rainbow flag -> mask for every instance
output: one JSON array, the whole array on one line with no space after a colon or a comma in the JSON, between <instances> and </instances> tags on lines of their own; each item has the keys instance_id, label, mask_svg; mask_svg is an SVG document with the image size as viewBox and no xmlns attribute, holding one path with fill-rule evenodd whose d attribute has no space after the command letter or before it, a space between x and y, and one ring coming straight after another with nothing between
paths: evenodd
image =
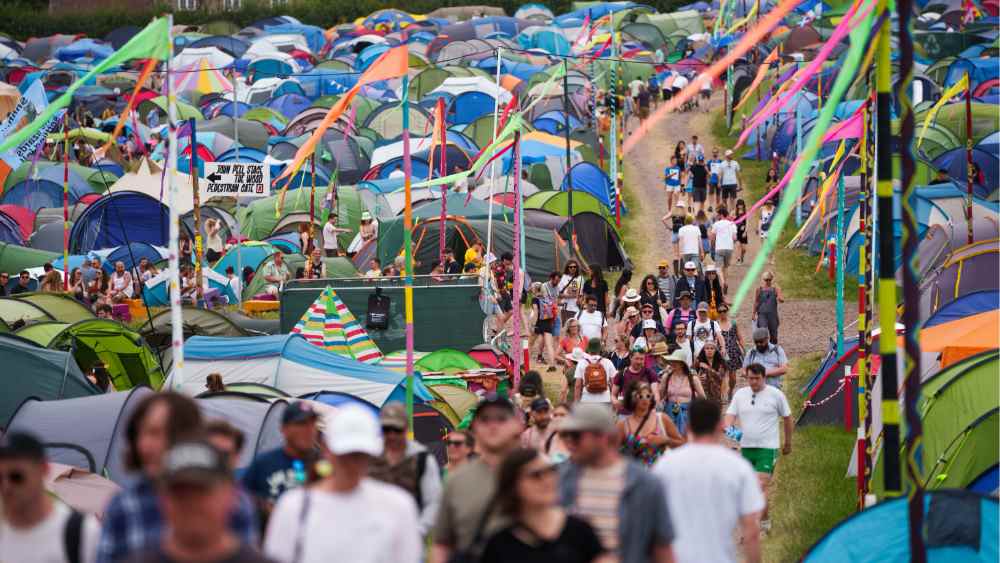
<instances>
[{"instance_id":1,"label":"rainbow flag","mask_svg":"<svg viewBox=\"0 0 1000 563\"><path fill-rule=\"evenodd\" d=\"M291 331L300 334L312 344L367 364L377 364L384 358L378 347L332 288L327 287L308 309Z\"/></svg>"}]
</instances>

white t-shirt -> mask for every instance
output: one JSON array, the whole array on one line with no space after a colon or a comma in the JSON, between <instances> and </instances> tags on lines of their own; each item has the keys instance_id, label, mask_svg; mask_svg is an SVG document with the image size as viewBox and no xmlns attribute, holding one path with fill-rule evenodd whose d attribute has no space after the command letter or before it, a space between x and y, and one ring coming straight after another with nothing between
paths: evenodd
<instances>
[{"instance_id":1,"label":"white t-shirt","mask_svg":"<svg viewBox=\"0 0 1000 563\"><path fill-rule=\"evenodd\" d=\"M631 92L631 97L638 97L639 93L640 93L640 89L644 83L638 79L634 79L629 85Z\"/></svg>"},{"instance_id":2,"label":"white t-shirt","mask_svg":"<svg viewBox=\"0 0 1000 563\"><path fill-rule=\"evenodd\" d=\"M776 449L780 448L779 419L790 416L790 408L786 398L782 391L770 385L765 385L764 389L759 392L755 392L749 387L744 387L736 391L725 414L738 416L742 433L740 444L744 448L761 448Z\"/></svg>"},{"instance_id":3,"label":"white t-shirt","mask_svg":"<svg viewBox=\"0 0 1000 563\"><path fill-rule=\"evenodd\" d=\"M738 185L737 173L741 170L739 163L735 160L724 160L719 164L720 176L720 186Z\"/></svg>"},{"instance_id":4,"label":"white t-shirt","mask_svg":"<svg viewBox=\"0 0 1000 563\"><path fill-rule=\"evenodd\" d=\"M583 380L583 390L581 396L581 402L590 402L611 403L611 381L617 371L612 363L609 359L594 355L585 355L585 360L578 362L575 371L575 380ZM588 365L598 362L604 368L607 379L607 389L602 393L591 393L587 391L586 386L585 372Z\"/></svg>"},{"instance_id":5,"label":"white t-shirt","mask_svg":"<svg viewBox=\"0 0 1000 563\"><path fill-rule=\"evenodd\" d=\"M328 221L323 228L323 248L326 250L334 250L338 249L338 244L337 235L334 224Z\"/></svg>"},{"instance_id":6,"label":"white t-shirt","mask_svg":"<svg viewBox=\"0 0 1000 563\"><path fill-rule=\"evenodd\" d=\"M582 276L571 277L565 274L560 279L557 287L558 293L563 293L566 295L560 299L560 306L567 311L574 313L578 312L579 308L577 302L577 297L582 291L585 282ZM567 289L573 281L577 282L577 289L575 295L570 295L571 292Z\"/></svg>"},{"instance_id":7,"label":"white t-shirt","mask_svg":"<svg viewBox=\"0 0 1000 563\"><path fill-rule=\"evenodd\" d=\"M678 242L681 255L698 255L701 247L701 236L700 229L694 224L689 224L680 228L678 232Z\"/></svg>"},{"instance_id":8,"label":"white t-shirt","mask_svg":"<svg viewBox=\"0 0 1000 563\"><path fill-rule=\"evenodd\" d=\"M735 242L737 235L737 228L734 222L727 219L720 219L715 222L713 226L715 233L715 247L716 251L723 250L734 250Z\"/></svg>"},{"instance_id":9,"label":"white t-shirt","mask_svg":"<svg viewBox=\"0 0 1000 563\"><path fill-rule=\"evenodd\" d=\"M602 329L607 327L607 322L604 314L600 311L596 310L592 313L583 310L578 313L576 317L580 325L580 334L587 339L596 338L602 338Z\"/></svg>"},{"instance_id":10,"label":"white t-shirt","mask_svg":"<svg viewBox=\"0 0 1000 563\"><path fill-rule=\"evenodd\" d=\"M680 448L668 451L652 468L652 473L662 482L675 534L672 544L676 563L700 563L705 562L734 563L738 560L733 531L738 525L741 517L764 510L765 502L757 477L751 465L738 454L721 445L713 444L688 443Z\"/></svg>"},{"instance_id":11,"label":"white t-shirt","mask_svg":"<svg viewBox=\"0 0 1000 563\"><path fill-rule=\"evenodd\" d=\"M701 351L706 341L710 339L715 339L715 336L721 334L721 328L717 322L709 319L704 322L699 321L697 318L689 324L688 329L689 337L693 343L693 353L692 358L697 358Z\"/></svg>"},{"instance_id":12,"label":"white t-shirt","mask_svg":"<svg viewBox=\"0 0 1000 563\"><path fill-rule=\"evenodd\" d=\"M58 501L54 501L53 510L46 519L30 529L19 529L11 527L8 521L0 522L0 562L20 562L63 563L68 561L64 546L64 536L66 523L71 513L70 508ZM81 534L80 553L82 563L93 563L96 559L96 555L100 534L100 525L91 514L83 519Z\"/></svg>"},{"instance_id":13,"label":"white t-shirt","mask_svg":"<svg viewBox=\"0 0 1000 563\"><path fill-rule=\"evenodd\" d=\"M678 75L672 84L672 88L677 89L682 89L686 87L690 82L688 78L682 75Z\"/></svg>"},{"instance_id":14,"label":"white t-shirt","mask_svg":"<svg viewBox=\"0 0 1000 563\"><path fill-rule=\"evenodd\" d=\"M704 147L700 143L689 145L688 153L690 161L696 161L698 156L704 156Z\"/></svg>"},{"instance_id":15,"label":"white t-shirt","mask_svg":"<svg viewBox=\"0 0 1000 563\"><path fill-rule=\"evenodd\" d=\"M280 497L269 521L263 548L264 555L282 563L293 563L296 543L302 537L302 553L297 563L325 563L336 553L336 559L356 563L417 563L421 560L422 546L418 528L419 517L414 499L401 488L365 478L353 492L335 493L313 489L308 490L310 506L304 520L306 529L301 532L303 503L306 492L301 488L288 491Z\"/></svg>"}]
</instances>

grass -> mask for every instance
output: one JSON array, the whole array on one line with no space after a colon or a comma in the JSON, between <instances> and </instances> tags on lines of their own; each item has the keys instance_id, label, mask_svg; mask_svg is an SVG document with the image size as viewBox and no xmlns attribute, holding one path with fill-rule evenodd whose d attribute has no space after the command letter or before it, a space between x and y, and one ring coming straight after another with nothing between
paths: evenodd
<instances>
[{"instance_id":1,"label":"grass","mask_svg":"<svg viewBox=\"0 0 1000 563\"><path fill-rule=\"evenodd\" d=\"M793 440L793 453L787 457L782 457L777 467L770 489L770 514L772 521L772 533L763 541L763 560L770 562L796 561L831 528L854 511L856 498L854 480L844 477L855 434L837 426L816 425L796 428ZM785 386L786 390L798 390L813 375L821 360L821 353L792 360L791 372ZM789 392L788 397L793 414L800 412L803 398L800 392Z\"/></svg>"}]
</instances>

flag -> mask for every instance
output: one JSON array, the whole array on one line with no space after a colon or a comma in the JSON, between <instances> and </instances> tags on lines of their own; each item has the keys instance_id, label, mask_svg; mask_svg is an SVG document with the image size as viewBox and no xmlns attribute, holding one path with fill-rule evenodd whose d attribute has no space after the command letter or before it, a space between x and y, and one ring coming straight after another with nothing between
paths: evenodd
<instances>
[{"instance_id":1,"label":"flag","mask_svg":"<svg viewBox=\"0 0 1000 563\"><path fill-rule=\"evenodd\" d=\"M0 158L12 170L16 170L26 160L34 155L39 149L45 141L49 133L56 129L59 125L66 110L62 109L56 112L49 121L39 128L36 128L34 134L19 145L10 150L0 153Z\"/></svg>"},{"instance_id":2,"label":"flag","mask_svg":"<svg viewBox=\"0 0 1000 563\"><path fill-rule=\"evenodd\" d=\"M941 97L929 110L926 115L919 135L917 138L917 149L921 145L928 128L931 122L943 105L953 98L966 90L968 86L968 74L964 74L962 78L951 87L944 92Z\"/></svg>"},{"instance_id":3,"label":"flag","mask_svg":"<svg viewBox=\"0 0 1000 563\"><path fill-rule=\"evenodd\" d=\"M41 80L35 79L30 85L19 100L17 104L14 108L0 124L0 140L4 139L17 125L30 109L34 111L36 115L40 113L47 107L48 103L43 84Z\"/></svg>"},{"instance_id":4,"label":"flag","mask_svg":"<svg viewBox=\"0 0 1000 563\"><path fill-rule=\"evenodd\" d=\"M751 94L763 80L770 68L770 64L776 61L778 54L778 49L776 48L772 50L759 67L756 75L752 83L746 89L743 97L733 109L733 111L739 110L748 100Z\"/></svg>"}]
</instances>

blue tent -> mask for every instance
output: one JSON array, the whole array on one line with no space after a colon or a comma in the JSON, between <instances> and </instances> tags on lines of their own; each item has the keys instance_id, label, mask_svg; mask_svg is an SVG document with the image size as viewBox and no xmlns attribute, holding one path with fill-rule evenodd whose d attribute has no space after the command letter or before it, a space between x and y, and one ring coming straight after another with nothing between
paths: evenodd
<instances>
[{"instance_id":1,"label":"blue tent","mask_svg":"<svg viewBox=\"0 0 1000 563\"><path fill-rule=\"evenodd\" d=\"M988 153L978 148L972 148L973 163L980 167L985 177L985 183L973 182L974 194L981 198L988 198L1000 183L1000 160L996 155ZM967 179L967 155L965 147L952 149L938 156L933 162L935 169L946 169L949 177L964 186Z\"/></svg>"},{"instance_id":2,"label":"blue tent","mask_svg":"<svg viewBox=\"0 0 1000 563\"><path fill-rule=\"evenodd\" d=\"M935 312L924 323L923 328L928 328L977 314L1000 308L1000 291L991 289L969 293L943 306Z\"/></svg>"},{"instance_id":3,"label":"blue tent","mask_svg":"<svg viewBox=\"0 0 1000 563\"><path fill-rule=\"evenodd\" d=\"M997 499L967 491L940 490L925 494L925 541L928 561L940 563L953 561L995 563L999 558L997 528L1000 523ZM908 499L904 496L887 500L854 515L841 522L816 543L803 557L803 562L849 561L853 563L896 561L910 561L908 514Z\"/></svg>"},{"instance_id":4,"label":"blue tent","mask_svg":"<svg viewBox=\"0 0 1000 563\"><path fill-rule=\"evenodd\" d=\"M970 76L970 86L973 90L980 84L987 81L1000 78L1000 61L995 57L991 58L985 58L971 59L960 58L951 63L945 76L944 87L949 87L957 83L967 72Z\"/></svg>"},{"instance_id":5,"label":"blue tent","mask_svg":"<svg viewBox=\"0 0 1000 563\"><path fill-rule=\"evenodd\" d=\"M241 262L242 267L250 267L253 271L257 270L259 266L264 260L278 251L276 247L268 243L254 242L244 242L240 244L238 254L235 246L228 250L225 254L213 267L215 271L221 274L225 273L227 267L232 266L236 271L238 262Z\"/></svg>"},{"instance_id":6,"label":"blue tent","mask_svg":"<svg viewBox=\"0 0 1000 563\"><path fill-rule=\"evenodd\" d=\"M495 104L495 98L486 93L475 91L464 92L455 97L449 108L447 118L448 122L454 125L471 123L481 116L493 113Z\"/></svg>"},{"instance_id":7,"label":"blue tent","mask_svg":"<svg viewBox=\"0 0 1000 563\"><path fill-rule=\"evenodd\" d=\"M293 24L289 23L280 25L270 25L265 28L265 35L284 34L295 34L303 36L305 39L310 51L315 54L319 53L323 47L326 40L324 34L324 30L316 26L303 24Z\"/></svg>"},{"instance_id":8,"label":"blue tent","mask_svg":"<svg viewBox=\"0 0 1000 563\"><path fill-rule=\"evenodd\" d=\"M188 47L194 48L213 47L225 52L235 58L241 58L251 45L240 38L229 36L219 36L214 36L204 37L189 44Z\"/></svg>"},{"instance_id":9,"label":"blue tent","mask_svg":"<svg viewBox=\"0 0 1000 563\"><path fill-rule=\"evenodd\" d=\"M296 396L325 391L334 391L348 394L380 407L388 401L405 401L406 375L366 364L311 344L297 333L270 336L233 338L196 336L185 341L185 367L181 381L173 371L163 386L191 394L200 393L204 388L205 376L209 373L220 373L225 383L264 383ZM415 378L414 393L418 401L432 401L433 397L419 378Z\"/></svg>"},{"instance_id":10,"label":"blue tent","mask_svg":"<svg viewBox=\"0 0 1000 563\"><path fill-rule=\"evenodd\" d=\"M55 57L61 61L74 61L85 57L93 59L104 59L108 57L114 52L114 48L110 44L101 43L89 38L84 38L60 48L55 51Z\"/></svg>"},{"instance_id":11,"label":"blue tent","mask_svg":"<svg viewBox=\"0 0 1000 563\"><path fill-rule=\"evenodd\" d=\"M371 410L372 414L376 416L379 414L379 407L357 397L342 392L332 391L320 391L303 395L300 399L306 399L320 402L335 407L341 407L349 404L353 404L361 406Z\"/></svg>"},{"instance_id":12,"label":"blue tent","mask_svg":"<svg viewBox=\"0 0 1000 563\"><path fill-rule=\"evenodd\" d=\"M169 270L162 270L160 274L147 281L142 291L142 297L146 305L152 307L162 307L170 305L168 293L169 283ZM219 294L228 299L228 303L233 304L237 303L238 299L228 282L228 278L205 265L202 269L203 279L209 288L219 290Z\"/></svg>"},{"instance_id":13,"label":"blue tent","mask_svg":"<svg viewBox=\"0 0 1000 563\"><path fill-rule=\"evenodd\" d=\"M273 97L265 106L276 111L289 119L293 118L303 111L311 106L312 102L303 95L292 93L282 95Z\"/></svg>"},{"instance_id":14,"label":"blue tent","mask_svg":"<svg viewBox=\"0 0 1000 563\"><path fill-rule=\"evenodd\" d=\"M581 162L570 167L569 174L564 177L560 190L568 192L570 180L574 190L583 191L592 195L608 209L614 209L614 203L611 198L612 194L612 184L606 173L596 165L588 162Z\"/></svg>"},{"instance_id":15,"label":"blue tent","mask_svg":"<svg viewBox=\"0 0 1000 563\"><path fill-rule=\"evenodd\" d=\"M30 209L35 212L42 208L63 207L63 186L59 183L43 179L25 179L8 188L0 199L0 203L16 205ZM88 193L92 193L89 188L85 191L70 185L69 204L72 205L78 202L80 197Z\"/></svg>"},{"instance_id":16,"label":"blue tent","mask_svg":"<svg viewBox=\"0 0 1000 563\"><path fill-rule=\"evenodd\" d=\"M131 191L121 191L107 194L89 206L78 218L74 224L70 236L70 252L74 254L83 254L93 250L116 247L126 244L131 241L140 241L157 246L166 247L169 241L168 224L169 211L167 207L155 199L145 194ZM185 227L183 231L192 236Z\"/></svg>"},{"instance_id":17,"label":"blue tent","mask_svg":"<svg viewBox=\"0 0 1000 563\"><path fill-rule=\"evenodd\" d=\"M237 117L237 118L241 117L254 107L244 102L239 102L227 101L216 108L213 118L221 116Z\"/></svg>"},{"instance_id":18,"label":"blue tent","mask_svg":"<svg viewBox=\"0 0 1000 563\"><path fill-rule=\"evenodd\" d=\"M534 119L532 124L536 129L541 130L553 135L562 135L566 125L566 114L560 110L554 110L545 113ZM583 124L575 116L569 115L569 124L572 130L579 128Z\"/></svg>"},{"instance_id":19,"label":"blue tent","mask_svg":"<svg viewBox=\"0 0 1000 563\"><path fill-rule=\"evenodd\" d=\"M126 270L130 271L134 268L138 266L142 258L147 259L154 264L167 257L153 246L144 242L131 241L129 245L123 245L111 251L106 257L102 264L104 271L110 274L114 271L114 266L115 262L120 261L124 263Z\"/></svg>"},{"instance_id":20,"label":"blue tent","mask_svg":"<svg viewBox=\"0 0 1000 563\"><path fill-rule=\"evenodd\" d=\"M263 162L266 156L265 152L255 148L241 146L238 151L239 158L237 161L237 151L235 148L227 150L216 157L216 162Z\"/></svg>"}]
</instances>

